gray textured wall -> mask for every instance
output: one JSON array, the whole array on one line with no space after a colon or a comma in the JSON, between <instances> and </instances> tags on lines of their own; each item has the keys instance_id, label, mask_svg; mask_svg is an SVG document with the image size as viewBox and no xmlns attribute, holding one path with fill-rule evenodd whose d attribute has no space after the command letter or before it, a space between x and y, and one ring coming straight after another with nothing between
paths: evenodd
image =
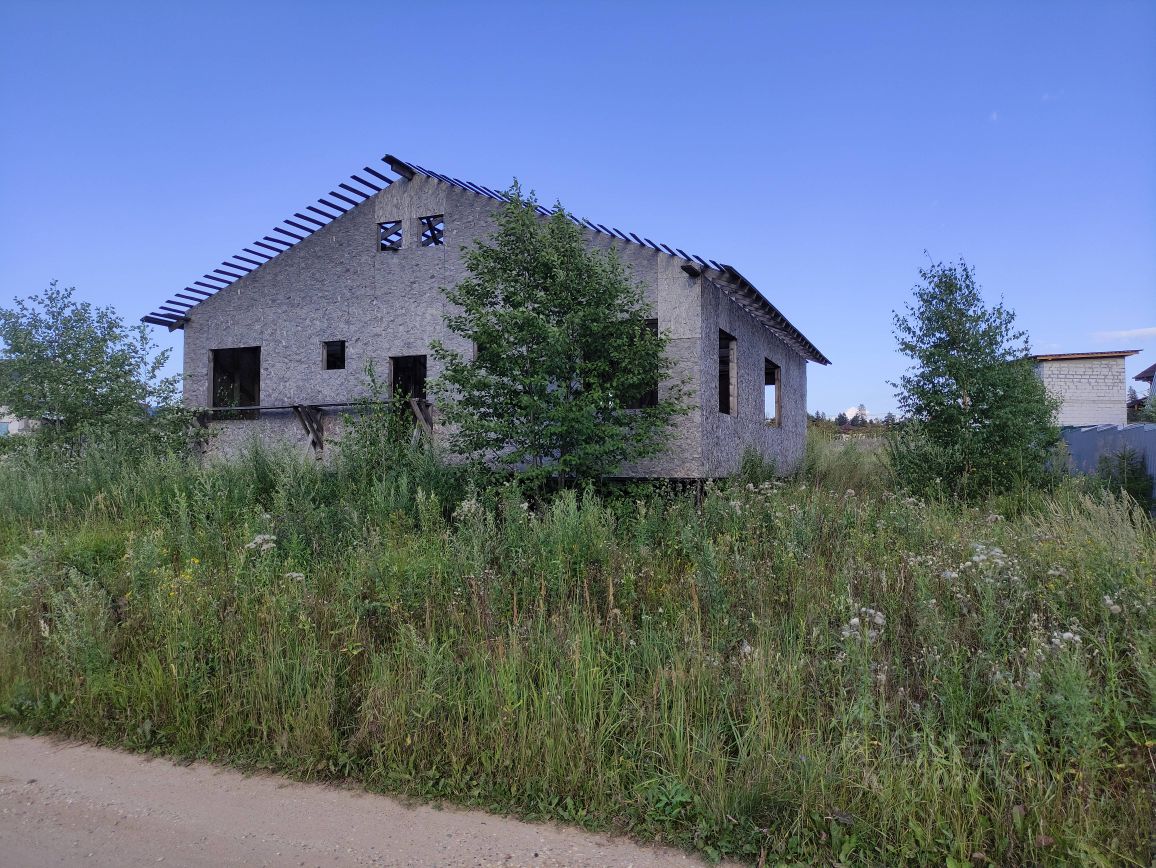
<instances>
[{"instance_id":1,"label":"gray textured wall","mask_svg":"<svg viewBox=\"0 0 1156 868\"><path fill-rule=\"evenodd\" d=\"M395 183L193 309L185 331L185 402L192 407L209 403L210 354L216 348L261 345L261 405L334 403L365 395L364 367L371 360L381 375L387 376L389 356L427 354L434 338L467 353L471 349L444 326L442 289L466 277L459 248L492 232L495 202L422 176ZM671 447L662 455L619 470L622 475L688 477L718 476L733 472L748 445L773 458L781 469L791 469L801 456L806 420L806 362L743 312L710 282L685 274L678 259L638 245L617 243L621 258L647 287L646 297L671 340L669 352L676 362L675 379L686 381L695 410L677 422ZM293 413L266 414L259 420L215 423L214 453L229 455L254 436L309 451L307 438ZM721 327L738 337L739 401L738 414L730 418L717 413L717 330ZM770 428L763 423L763 357L769 357L782 368L782 427ZM445 214L445 245L421 248L418 217ZM348 342L345 370L324 371L321 361L321 342L340 338ZM403 220L403 247L397 251L378 251L377 222ZM338 414L330 413L325 425L328 437L340 430ZM591 246L604 247L616 242L589 232ZM441 373L436 360L430 354L428 374L431 381Z\"/></svg>"},{"instance_id":2,"label":"gray textured wall","mask_svg":"<svg viewBox=\"0 0 1156 868\"><path fill-rule=\"evenodd\" d=\"M802 457L806 428L806 361L739 307L714 281L704 280L701 342L704 391L701 409L705 461L703 475L713 477L729 475L737 470L744 451L751 449L774 461L778 469L785 472L795 469ZM718 412L717 354L719 328L736 337L738 374L737 406L729 416ZM765 419L764 390L765 363L768 359L780 366L781 416L777 425L768 426Z\"/></svg>"}]
</instances>

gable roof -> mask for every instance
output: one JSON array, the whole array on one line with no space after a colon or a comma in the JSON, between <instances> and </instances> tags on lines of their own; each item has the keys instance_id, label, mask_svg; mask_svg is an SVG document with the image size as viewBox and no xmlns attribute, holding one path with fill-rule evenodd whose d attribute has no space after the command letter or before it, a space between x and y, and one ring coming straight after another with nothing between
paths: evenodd
<instances>
[{"instance_id":1,"label":"gable roof","mask_svg":"<svg viewBox=\"0 0 1156 868\"><path fill-rule=\"evenodd\" d=\"M190 311L203 301L258 268L378 193L398 179L383 173L384 168L397 177L409 179L421 175L470 193L500 202L509 201L503 193L484 186L436 172L387 154L376 166L366 166L311 205L283 220L266 235L186 286L151 312L141 318L142 322L174 329L183 328ZM773 304L733 267L641 236L571 215L571 220L578 226L611 239L641 246L684 261L683 269L694 276L712 272L723 282L715 284L746 311L807 359L826 365L831 363ZM551 216L555 210L538 204L537 209L542 216Z\"/></svg>"},{"instance_id":2,"label":"gable roof","mask_svg":"<svg viewBox=\"0 0 1156 868\"><path fill-rule=\"evenodd\" d=\"M1152 384L1156 375L1156 362L1154 364L1145 369L1135 376L1134 380L1147 383Z\"/></svg>"}]
</instances>

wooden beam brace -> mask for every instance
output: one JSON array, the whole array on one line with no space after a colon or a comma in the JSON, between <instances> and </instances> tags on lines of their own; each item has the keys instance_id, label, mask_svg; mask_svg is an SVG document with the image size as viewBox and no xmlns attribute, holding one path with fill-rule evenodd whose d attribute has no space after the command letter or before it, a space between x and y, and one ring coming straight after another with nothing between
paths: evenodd
<instances>
[{"instance_id":1,"label":"wooden beam brace","mask_svg":"<svg viewBox=\"0 0 1156 868\"><path fill-rule=\"evenodd\" d=\"M291 407L309 438L315 455L319 456L324 447L323 418L321 410L317 406L297 405Z\"/></svg>"}]
</instances>

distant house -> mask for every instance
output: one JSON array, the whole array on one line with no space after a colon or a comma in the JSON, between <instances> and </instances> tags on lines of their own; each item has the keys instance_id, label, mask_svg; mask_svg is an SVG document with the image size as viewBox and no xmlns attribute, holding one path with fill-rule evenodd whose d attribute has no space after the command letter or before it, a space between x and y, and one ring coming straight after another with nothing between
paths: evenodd
<instances>
[{"instance_id":1,"label":"distant house","mask_svg":"<svg viewBox=\"0 0 1156 868\"><path fill-rule=\"evenodd\" d=\"M1074 427L1100 425L1124 425L1127 421L1127 395L1124 362L1125 357L1137 354L1139 350L1094 352L1033 355L1037 374L1041 378L1049 393L1061 401L1057 423L1062 427Z\"/></svg>"},{"instance_id":2,"label":"distant house","mask_svg":"<svg viewBox=\"0 0 1156 868\"><path fill-rule=\"evenodd\" d=\"M0 406L0 436L7 436L23 432L30 430L32 423L27 420L23 420L19 419L6 408Z\"/></svg>"},{"instance_id":3,"label":"distant house","mask_svg":"<svg viewBox=\"0 0 1156 868\"><path fill-rule=\"evenodd\" d=\"M185 404L209 409L215 450L227 452L253 436L319 452L327 439L339 433L342 413L366 393L364 372L368 362L387 377L392 389L415 399L415 414L440 437L437 408L425 403L427 383L442 372L429 347L434 340L465 354L474 350L443 321L448 308L442 289L466 278L461 248L490 235L505 197L493 189L386 156L381 163L366 167L241 251L180 290L142 321L184 331ZM827 358L734 267L589 220L575 220L591 249L613 248L641 282L655 318L647 325L669 333L675 378L690 383L694 411L676 421L671 445L663 455L619 469L622 475L707 478L735 473L745 450L752 449L789 471L801 460L805 440L807 363L829 364ZM543 219L553 212L539 205Z\"/></svg>"},{"instance_id":4,"label":"distant house","mask_svg":"<svg viewBox=\"0 0 1156 868\"><path fill-rule=\"evenodd\" d=\"M1145 369L1134 377L1135 381L1148 384L1148 391L1146 395L1140 395L1128 402L1128 411L1138 413L1143 409L1153 400L1153 382L1156 377L1156 362L1154 364Z\"/></svg>"}]
</instances>

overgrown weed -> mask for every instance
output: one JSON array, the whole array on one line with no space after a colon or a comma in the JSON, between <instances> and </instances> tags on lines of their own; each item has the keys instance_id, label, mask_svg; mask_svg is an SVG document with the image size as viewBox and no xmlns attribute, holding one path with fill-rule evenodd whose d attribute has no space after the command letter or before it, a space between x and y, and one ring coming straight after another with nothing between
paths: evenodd
<instances>
[{"instance_id":1,"label":"overgrown weed","mask_svg":"<svg viewBox=\"0 0 1156 868\"><path fill-rule=\"evenodd\" d=\"M861 863L1144 863L1149 855L1153 784L1156 533L1132 501L1075 483L1019 501L1015 511L923 500L890 491L880 452L849 444L813 445L798 477L774 478L751 465L745 478L708 485L702 497L658 485L608 495L572 490L536 500L394 438L322 465L259 448L230 463L205 466L159 454L142 459L94 449L69 466L7 459L0 473L0 710L20 729L57 731L133 748L268 767L305 778L351 778L371 788L627 832L748 860Z\"/></svg>"}]
</instances>

